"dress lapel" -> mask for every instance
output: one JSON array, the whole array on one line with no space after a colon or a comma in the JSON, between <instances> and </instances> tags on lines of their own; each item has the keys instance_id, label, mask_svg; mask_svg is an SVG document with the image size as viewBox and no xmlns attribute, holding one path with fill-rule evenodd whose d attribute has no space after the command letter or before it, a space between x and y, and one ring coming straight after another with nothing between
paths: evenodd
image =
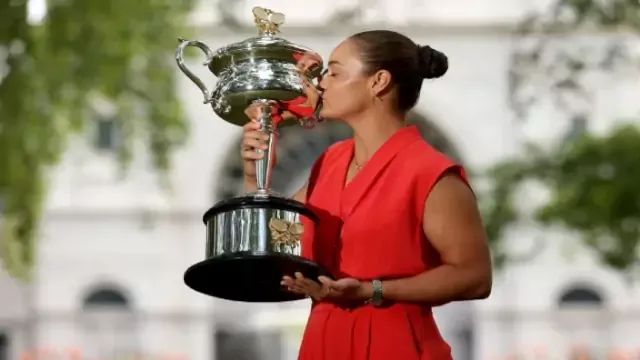
<instances>
[{"instance_id":1,"label":"dress lapel","mask_svg":"<svg viewBox=\"0 0 640 360\"><path fill-rule=\"evenodd\" d=\"M353 140L350 139L336 145L322 156L328 156L322 159L319 166L321 175L317 177L319 191L314 191L315 184L310 183L308 195L315 193L314 202L306 204L319 214L321 226L316 227L310 241L314 245L306 247L312 251L312 257L306 256L325 266L335 275L339 275L339 267L336 258L341 249L340 237L343 221L340 215L340 200L344 187L346 172L350 162Z\"/></svg>"},{"instance_id":2,"label":"dress lapel","mask_svg":"<svg viewBox=\"0 0 640 360\"><path fill-rule=\"evenodd\" d=\"M341 217L345 219L352 214L355 209L365 195L374 184L388 164L404 149L409 145L418 140L423 139L415 126L409 126L396 132L377 150L368 162L364 165L360 171L347 185L342 191L341 198ZM349 163L353 155L354 147L353 141L351 141L349 155L341 157L341 163L346 157L345 174L342 178L342 184L344 184Z\"/></svg>"},{"instance_id":3,"label":"dress lapel","mask_svg":"<svg viewBox=\"0 0 640 360\"><path fill-rule=\"evenodd\" d=\"M340 199L344 190L344 186L353 151L353 139L348 139L337 148L333 158L322 170L327 174L327 182L324 186L330 194L335 194L335 198ZM338 209L338 204L334 205L333 209Z\"/></svg>"}]
</instances>

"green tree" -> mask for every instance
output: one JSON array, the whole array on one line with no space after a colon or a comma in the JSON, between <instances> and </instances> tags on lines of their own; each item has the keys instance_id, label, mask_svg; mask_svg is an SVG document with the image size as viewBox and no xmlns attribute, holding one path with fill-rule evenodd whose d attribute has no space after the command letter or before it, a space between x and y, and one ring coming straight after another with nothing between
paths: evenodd
<instances>
[{"instance_id":1,"label":"green tree","mask_svg":"<svg viewBox=\"0 0 640 360\"><path fill-rule=\"evenodd\" d=\"M27 279L34 263L34 243L47 185L47 172L61 160L71 136L82 131L89 117L91 97L100 96L112 102L117 111L121 136L118 154L124 170L132 155L133 142L144 141L153 156L154 166L161 171L169 169L171 152L184 141L187 131L185 119L175 92L175 63L171 56L179 35L185 34L186 17L192 7L193 0L120 0L98 1L72 0L48 0L46 15L40 23L31 23L28 18L28 0L0 0L0 125L0 199L3 215L1 242L4 265L11 274Z\"/></svg>"},{"instance_id":2,"label":"green tree","mask_svg":"<svg viewBox=\"0 0 640 360\"><path fill-rule=\"evenodd\" d=\"M509 260L503 245L503 232L520 218L513 196L521 183L528 180L538 180L551 190L551 200L537 213L537 219L544 224L559 224L580 234L586 246L596 251L603 263L615 269L626 271L638 266L640 246L640 174L638 170L640 145L640 131L636 125L622 125L606 136L597 136L584 133L571 135L555 148L546 149L530 144L525 156L496 165L487 175L492 184L485 203L484 212L488 233L492 237L498 266ZM525 121L534 116L531 111L536 105L551 103L570 120L578 116L588 121L594 93L597 89L593 82L594 76L614 78L622 73L637 78L640 60L633 50L640 37L640 3L636 0L557 0L546 11L529 15L518 29L518 46L513 53L510 72L510 103L517 117ZM627 123L638 123L639 119L628 119Z\"/></svg>"}]
</instances>

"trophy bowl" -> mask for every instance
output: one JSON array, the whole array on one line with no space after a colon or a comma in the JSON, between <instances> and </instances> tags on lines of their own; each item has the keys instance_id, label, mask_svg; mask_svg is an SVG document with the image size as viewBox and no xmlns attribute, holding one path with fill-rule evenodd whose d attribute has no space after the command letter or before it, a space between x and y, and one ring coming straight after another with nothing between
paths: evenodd
<instances>
[{"instance_id":1,"label":"trophy bowl","mask_svg":"<svg viewBox=\"0 0 640 360\"><path fill-rule=\"evenodd\" d=\"M275 36L279 31L279 27L284 21L284 15L257 7L253 11L259 35L221 48L214 52L205 44L196 40L179 39L181 43L177 50L176 57L179 68L202 90L205 104L211 104L214 111L219 117L235 125L243 126L248 120L243 111L252 103L265 100L288 101L305 95L302 86L302 76L306 76L309 81L317 77L322 70L321 66L311 69L306 75L301 75L296 68L298 58L311 51L309 48L294 44L284 39ZM191 46L199 48L206 54L205 66L219 79L211 92L199 78L188 69L183 59L183 50ZM291 121L286 121L279 126L296 124Z\"/></svg>"},{"instance_id":2,"label":"trophy bowl","mask_svg":"<svg viewBox=\"0 0 640 360\"><path fill-rule=\"evenodd\" d=\"M284 20L285 15L257 7L252 10L260 35L213 51L201 41L181 39L176 54L177 67L203 92L205 105L210 103L216 115L231 124L242 126L250 120L243 111L255 102L263 104L263 111L258 121L261 125L261 131L269 137L267 150L256 150L265 156L256 162L256 191L247 195L220 201L205 213L203 220L206 226L207 239L205 260L190 267L184 275L185 283L194 290L210 296L236 301L255 302L278 302L302 299L303 295L291 293L280 285L283 276L300 272L307 278L315 280L321 275L331 277L330 273L320 265L301 257L301 239L306 226L319 222L313 211L300 202L282 197L269 189L272 168L274 164L278 133L277 127L296 124L291 120L276 122L272 115L270 101L289 101L305 96L302 83L316 78L320 73L322 65L301 75L296 66L298 59L311 50L275 36ZM191 46L201 49L207 57L205 65L218 79L213 91L209 91L205 84L188 68L183 59L184 49ZM317 107L312 118L298 119L303 126L311 127L320 120Z\"/></svg>"}]
</instances>

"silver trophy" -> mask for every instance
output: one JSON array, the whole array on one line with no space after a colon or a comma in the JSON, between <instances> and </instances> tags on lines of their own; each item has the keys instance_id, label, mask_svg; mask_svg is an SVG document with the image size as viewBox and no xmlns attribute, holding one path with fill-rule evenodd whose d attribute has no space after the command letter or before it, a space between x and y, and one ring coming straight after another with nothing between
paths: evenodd
<instances>
[{"instance_id":1,"label":"silver trophy","mask_svg":"<svg viewBox=\"0 0 640 360\"><path fill-rule=\"evenodd\" d=\"M241 126L250 121L243 111L252 103L263 103L264 107L259 121L262 131L269 136L268 147L261 160L256 161L257 191L248 195L220 201L205 213L203 218L207 231L206 259L190 267L184 275L185 283L194 290L207 295L230 300L252 302L278 302L302 299L301 295L293 294L280 286L282 276L300 272L311 279L330 274L318 264L301 257L301 238L304 232L303 217L314 223L318 221L316 214L302 203L280 196L269 189L279 126L296 124L290 120L275 124L268 102L293 100L305 95L302 84L303 75L310 81L319 75L321 66L302 75L296 69L297 59L311 50L275 36L284 22L284 15L267 9L255 7L253 13L260 35L213 51L203 42L182 39L175 55L180 70L199 87L203 94L205 104L210 104L217 115L228 122ZM191 46L199 48L206 54L206 67L219 78L213 92L187 67L183 59L183 50ZM313 116L299 120L304 127L312 127L319 119L319 106Z\"/></svg>"}]
</instances>

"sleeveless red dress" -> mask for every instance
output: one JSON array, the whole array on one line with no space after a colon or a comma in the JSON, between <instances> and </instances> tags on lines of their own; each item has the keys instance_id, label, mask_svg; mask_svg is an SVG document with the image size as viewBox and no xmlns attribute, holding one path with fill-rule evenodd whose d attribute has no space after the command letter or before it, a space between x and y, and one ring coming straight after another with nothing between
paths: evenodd
<instances>
[{"instance_id":1,"label":"sleeveless red dress","mask_svg":"<svg viewBox=\"0 0 640 360\"><path fill-rule=\"evenodd\" d=\"M320 220L317 226L305 221L305 232L302 242L303 256L320 263L339 277L350 277L364 280L401 278L414 276L440 264L438 255L425 238L422 227L422 218L425 201L436 181L448 170L455 170L466 180L462 168L428 145L413 125L394 133L345 187L346 174L354 152L353 139L334 144L317 160L312 169L307 194L307 205L318 213ZM376 309L369 305L347 308L324 302L313 304L300 349L299 360L451 360L451 349L441 336L434 320L430 305L398 303Z\"/></svg>"}]
</instances>

